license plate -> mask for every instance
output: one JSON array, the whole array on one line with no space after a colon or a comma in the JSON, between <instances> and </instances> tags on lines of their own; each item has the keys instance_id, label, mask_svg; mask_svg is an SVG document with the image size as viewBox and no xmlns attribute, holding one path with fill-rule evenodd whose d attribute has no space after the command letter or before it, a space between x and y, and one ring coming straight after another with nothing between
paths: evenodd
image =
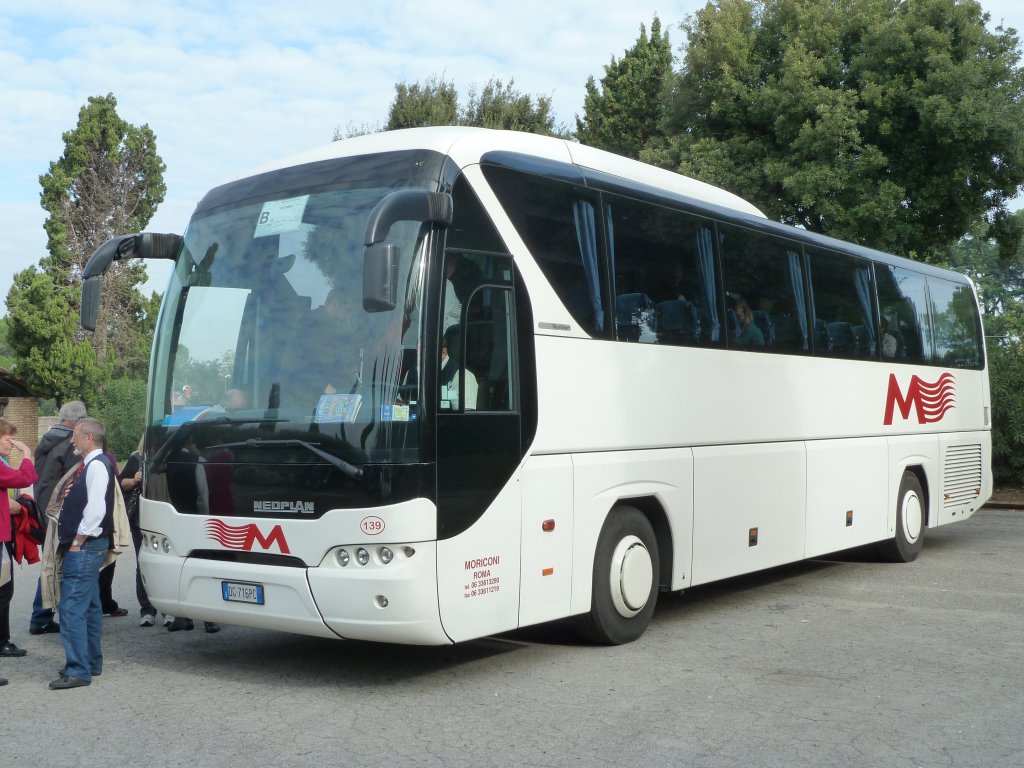
<instances>
[{"instance_id":1,"label":"license plate","mask_svg":"<svg viewBox=\"0 0 1024 768\"><path fill-rule=\"evenodd\" d=\"M235 582L229 581L222 581L222 596L225 601L241 602L264 605L264 590L263 585L259 584Z\"/></svg>"}]
</instances>

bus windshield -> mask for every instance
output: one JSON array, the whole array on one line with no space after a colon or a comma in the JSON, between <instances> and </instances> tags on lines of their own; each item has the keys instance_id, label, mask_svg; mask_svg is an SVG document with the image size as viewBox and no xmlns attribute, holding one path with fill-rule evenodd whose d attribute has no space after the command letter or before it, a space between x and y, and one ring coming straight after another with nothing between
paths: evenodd
<instances>
[{"instance_id":1,"label":"bus windshield","mask_svg":"<svg viewBox=\"0 0 1024 768\"><path fill-rule=\"evenodd\" d=\"M269 465L283 471L304 466L341 474L347 482L359 478L363 466L418 462L418 365L422 282L429 227L418 222L397 222L387 236L399 254L397 307L389 311L366 311L363 305L363 239L369 212L391 190L413 186L436 190L436 180L382 175L378 159L373 174L339 167L333 175L344 182L304 187L290 182L308 179L310 174L269 174L213 191L192 217L161 312L156 337L148 419L147 453L155 471L166 470L171 488L176 464ZM190 492L178 510L204 512L202 500ZM278 488L307 484L293 475L273 483Z\"/></svg>"}]
</instances>

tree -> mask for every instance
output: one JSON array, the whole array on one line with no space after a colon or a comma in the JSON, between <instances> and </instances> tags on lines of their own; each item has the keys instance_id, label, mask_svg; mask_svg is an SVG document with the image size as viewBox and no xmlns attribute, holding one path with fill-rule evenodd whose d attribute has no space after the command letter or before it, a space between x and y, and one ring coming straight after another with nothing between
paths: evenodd
<instances>
[{"instance_id":1,"label":"tree","mask_svg":"<svg viewBox=\"0 0 1024 768\"><path fill-rule=\"evenodd\" d=\"M104 278L104 290L96 333L88 337L78 326L82 270L91 253L111 236L144 229L164 196L163 163L156 153L154 133L147 126L135 127L118 117L114 96L92 97L80 111L76 128L63 134L64 153L41 178L41 205L49 214L44 226L48 237L48 254L35 266L16 274L7 298L9 340L15 356L14 370L39 397L56 399L58 403L74 398L95 401L112 379L125 377L143 382L147 376L149 348L160 297L143 298L136 286L147 277L140 262L115 262ZM144 402L136 404L141 415Z\"/></svg>"},{"instance_id":2,"label":"tree","mask_svg":"<svg viewBox=\"0 0 1024 768\"><path fill-rule=\"evenodd\" d=\"M549 135L565 135L565 129L555 125L550 96L533 97L517 92L511 79L507 84L498 79L490 79L479 92L471 86L467 102L460 106L458 92L453 82L432 75L425 83L398 83L395 87L395 97L389 109L388 119L383 130L392 130L415 127L449 125L471 126L520 131ZM356 135L368 132L367 127L350 128L348 135Z\"/></svg>"},{"instance_id":3,"label":"tree","mask_svg":"<svg viewBox=\"0 0 1024 768\"><path fill-rule=\"evenodd\" d=\"M654 16L649 37L643 24L636 42L619 61L613 56L598 87L593 77L587 79L583 118L576 118L576 138L582 143L637 159L646 145L654 138L659 136L667 102L666 89L672 85L672 54L667 32L663 34L659 18Z\"/></svg>"},{"instance_id":4,"label":"tree","mask_svg":"<svg viewBox=\"0 0 1024 768\"><path fill-rule=\"evenodd\" d=\"M106 373L98 363L90 340L78 338L78 316L69 309L75 290L70 286L57 285L51 276L33 266L16 274L7 298L9 341L16 357L14 371L36 395L46 398L54 398L59 402L80 398L88 401L93 398Z\"/></svg>"},{"instance_id":5,"label":"tree","mask_svg":"<svg viewBox=\"0 0 1024 768\"><path fill-rule=\"evenodd\" d=\"M145 426L144 406L146 401L146 380L133 378L119 378L110 381L89 405L90 414L103 421L107 428L107 447L120 459L126 459L137 447Z\"/></svg>"},{"instance_id":6,"label":"tree","mask_svg":"<svg viewBox=\"0 0 1024 768\"><path fill-rule=\"evenodd\" d=\"M12 370L15 363L15 355L14 350L9 341L9 321L5 316L0 319L0 368L8 370Z\"/></svg>"},{"instance_id":7,"label":"tree","mask_svg":"<svg viewBox=\"0 0 1024 768\"><path fill-rule=\"evenodd\" d=\"M986 31L987 16L975 0L762 0L714 0L683 24L687 41L682 69L677 76L664 136L646 149L647 158L730 189L760 206L772 218L899 253L924 255L958 240L980 219L997 220L1024 181L1024 132L1020 131L1024 86L1016 33L1012 30Z\"/></svg>"},{"instance_id":8,"label":"tree","mask_svg":"<svg viewBox=\"0 0 1024 768\"><path fill-rule=\"evenodd\" d=\"M946 265L969 275L976 283L985 322L990 386L993 406L992 429L992 470L997 485L1024 485L1024 405L1020 395L1024 388L1024 263L1024 256L1021 252L1009 253L998 244L986 238L984 228L979 226L971 235L946 251ZM1018 225L1024 223L1024 211L1010 217Z\"/></svg>"},{"instance_id":9,"label":"tree","mask_svg":"<svg viewBox=\"0 0 1024 768\"><path fill-rule=\"evenodd\" d=\"M459 124L458 94L454 84L436 76L432 76L423 84L416 83L409 85L404 82L395 84L395 97L389 109L388 119L383 130L393 130L416 127Z\"/></svg>"},{"instance_id":10,"label":"tree","mask_svg":"<svg viewBox=\"0 0 1024 768\"><path fill-rule=\"evenodd\" d=\"M50 213L44 225L47 233L49 255L40 261L43 268L60 288L75 287L72 307L78 308L77 292L85 262L100 244L117 235L142 230L153 216L167 189L162 179L165 166L156 151L156 138L149 126L136 127L121 119L116 110L116 99L110 93L105 97L90 97L80 111L76 128L63 134L65 149L61 158L50 164L48 173L41 176L41 205ZM118 372L139 374L138 359L130 353L136 346L143 300L136 287L146 279L145 267L138 259L114 263L104 277L104 289L93 343L99 360L111 363Z\"/></svg>"}]
</instances>

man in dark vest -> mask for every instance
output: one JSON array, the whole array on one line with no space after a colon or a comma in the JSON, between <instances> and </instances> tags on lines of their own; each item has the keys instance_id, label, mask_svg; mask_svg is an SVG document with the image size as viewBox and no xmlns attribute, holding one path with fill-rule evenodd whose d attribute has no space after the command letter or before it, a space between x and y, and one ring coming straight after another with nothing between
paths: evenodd
<instances>
[{"instance_id":1,"label":"man in dark vest","mask_svg":"<svg viewBox=\"0 0 1024 768\"><path fill-rule=\"evenodd\" d=\"M114 501L116 470L102 450L106 431L103 423L96 419L87 417L75 424L72 440L83 460L82 469L73 482L62 505L58 525L58 539L64 554L59 610L60 616L60 633L66 656L66 664L60 671L60 676L48 684L51 689L59 690L89 685L93 676L101 674L103 662L101 643L103 615L100 601L98 574L107 553L112 547Z\"/></svg>"}]
</instances>

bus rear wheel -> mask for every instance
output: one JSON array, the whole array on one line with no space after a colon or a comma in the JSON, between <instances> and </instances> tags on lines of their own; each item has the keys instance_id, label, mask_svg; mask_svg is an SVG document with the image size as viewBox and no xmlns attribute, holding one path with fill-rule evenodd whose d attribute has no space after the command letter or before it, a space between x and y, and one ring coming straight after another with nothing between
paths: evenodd
<instances>
[{"instance_id":1,"label":"bus rear wheel","mask_svg":"<svg viewBox=\"0 0 1024 768\"><path fill-rule=\"evenodd\" d=\"M604 523L595 552L592 588L592 604L590 612L579 617L577 625L580 633L593 642L614 645L631 642L642 635L652 618L657 598L660 561L654 530L646 517L635 507L623 506L613 509Z\"/></svg>"},{"instance_id":2,"label":"bus rear wheel","mask_svg":"<svg viewBox=\"0 0 1024 768\"><path fill-rule=\"evenodd\" d=\"M925 534L926 508L925 498L919 478L915 473L908 470L903 474L897 498L896 521L896 532L893 538L878 545L879 552L884 559L891 562L911 562L919 555L923 547Z\"/></svg>"}]
</instances>

